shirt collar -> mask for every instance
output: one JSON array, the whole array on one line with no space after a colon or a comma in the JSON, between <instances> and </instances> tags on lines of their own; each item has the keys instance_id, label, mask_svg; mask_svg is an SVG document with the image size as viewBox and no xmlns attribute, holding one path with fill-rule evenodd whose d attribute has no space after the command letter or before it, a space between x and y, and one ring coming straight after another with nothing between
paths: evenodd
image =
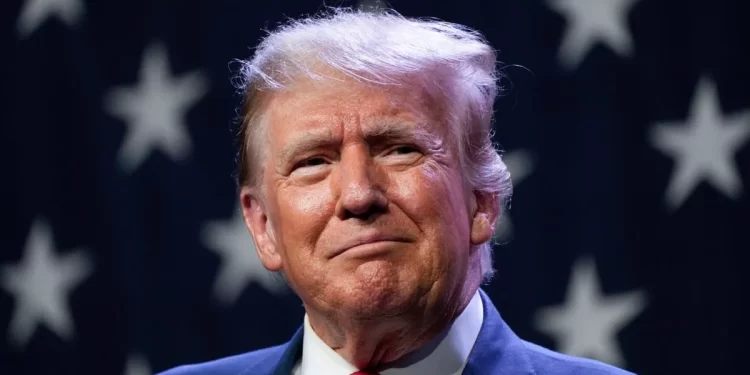
<instances>
[{"instance_id":1,"label":"shirt collar","mask_svg":"<svg viewBox=\"0 0 750 375\"><path fill-rule=\"evenodd\" d=\"M381 371L380 375L406 375L419 374L452 375L461 374L468 360L469 355L479 334L483 320L483 306L478 290L465 309L454 321L448 329L432 342L396 362L388 369ZM304 319L304 330L302 356L299 368L295 373L301 375L314 375L318 374L337 375L349 375L358 370L322 341L310 326L307 314Z\"/></svg>"}]
</instances>

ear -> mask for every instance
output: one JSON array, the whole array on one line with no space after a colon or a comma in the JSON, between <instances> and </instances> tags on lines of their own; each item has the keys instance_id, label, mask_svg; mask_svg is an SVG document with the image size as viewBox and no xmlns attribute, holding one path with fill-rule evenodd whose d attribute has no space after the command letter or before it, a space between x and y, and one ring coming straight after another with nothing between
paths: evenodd
<instances>
[{"instance_id":1,"label":"ear","mask_svg":"<svg viewBox=\"0 0 750 375\"><path fill-rule=\"evenodd\" d=\"M485 193L474 191L473 194L471 208L472 208L471 241L471 245L479 245L488 241L492 238L499 215L500 211L498 196L497 194Z\"/></svg>"},{"instance_id":2,"label":"ear","mask_svg":"<svg viewBox=\"0 0 750 375\"><path fill-rule=\"evenodd\" d=\"M245 223L253 238L258 256L266 269L273 272L279 271L282 267L283 262L281 255L278 251L276 240L263 204L260 198L248 187L242 187L240 194L240 199Z\"/></svg>"}]
</instances>

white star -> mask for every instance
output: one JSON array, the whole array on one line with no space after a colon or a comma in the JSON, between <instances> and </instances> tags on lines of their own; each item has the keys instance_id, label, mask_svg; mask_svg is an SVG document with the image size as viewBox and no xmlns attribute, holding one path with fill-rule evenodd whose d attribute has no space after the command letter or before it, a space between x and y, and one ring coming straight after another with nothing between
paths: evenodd
<instances>
[{"instance_id":1,"label":"white star","mask_svg":"<svg viewBox=\"0 0 750 375\"><path fill-rule=\"evenodd\" d=\"M133 354L128 357L125 367L124 375L153 375L148 362L142 355L137 354Z\"/></svg>"},{"instance_id":2,"label":"white star","mask_svg":"<svg viewBox=\"0 0 750 375\"><path fill-rule=\"evenodd\" d=\"M91 263L82 249L59 257L55 255L53 239L48 226L42 221L36 221L31 228L24 251L23 259L16 266L3 266L2 287L15 296L15 307L9 329L10 341L19 348L25 346L33 335L38 325L44 324L64 340L74 337L74 328L69 308L66 300L71 292L90 275L92 268Z\"/></svg>"},{"instance_id":3,"label":"white star","mask_svg":"<svg viewBox=\"0 0 750 375\"><path fill-rule=\"evenodd\" d=\"M105 106L112 115L120 117L128 126L128 133L119 153L120 163L126 171L131 171L139 166L153 149L159 148L174 160L182 160L190 154L191 141L185 125L185 114L207 91L207 80L200 72L194 71L177 78L172 77L166 51L163 45L155 43L145 47L142 64L139 73L139 83L132 87L117 87L107 96Z\"/></svg>"},{"instance_id":4,"label":"white star","mask_svg":"<svg viewBox=\"0 0 750 375\"><path fill-rule=\"evenodd\" d=\"M576 68L596 42L601 42L606 44L613 50L623 56L629 56L633 49L633 42L627 27L627 13L631 7L637 0L547 0L550 7L567 18L567 29L559 51L559 59L564 66L569 69Z\"/></svg>"},{"instance_id":5,"label":"white star","mask_svg":"<svg viewBox=\"0 0 750 375\"><path fill-rule=\"evenodd\" d=\"M532 172L534 168L534 161L531 153L527 150L517 150L508 153L503 158L511 174L511 179L515 188L523 182ZM497 222L493 240L500 242L504 242L512 236L513 230L513 224L508 212L505 207L501 207L501 215Z\"/></svg>"},{"instance_id":6,"label":"white star","mask_svg":"<svg viewBox=\"0 0 750 375\"><path fill-rule=\"evenodd\" d=\"M17 29L20 37L24 39L32 33L49 17L54 16L58 17L71 27L76 25L80 20L84 12L83 4L81 0L26 0L19 16L17 23Z\"/></svg>"},{"instance_id":7,"label":"white star","mask_svg":"<svg viewBox=\"0 0 750 375\"><path fill-rule=\"evenodd\" d=\"M560 351L572 355L593 358L618 366L624 366L624 359L615 334L644 309L646 299L643 291L637 291L611 296L602 296L598 282L594 261L589 257L577 261L573 266L571 278L569 282L565 304L561 306L543 308L535 318L537 329L555 337Z\"/></svg>"},{"instance_id":8,"label":"white star","mask_svg":"<svg viewBox=\"0 0 750 375\"><path fill-rule=\"evenodd\" d=\"M667 123L657 124L650 134L650 141L654 147L675 159L675 168L666 191L666 203L670 209L677 209L687 198L703 179L730 198L738 199L743 189L741 180L734 161L734 155L750 137L750 109L726 117L722 116L714 83L706 78L699 80L686 123Z\"/></svg>"},{"instance_id":9,"label":"white star","mask_svg":"<svg viewBox=\"0 0 750 375\"><path fill-rule=\"evenodd\" d=\"M206 225L203 232L203 242L221 257L221 264L218 276L214 285L215 294L219 300L227 305L233 304L249 282L253 281L257 282L269 292L279 294L286 291L286 285L281 276L269 271L263 266L258 257L252 236L245 225L241 210L236 209L235 214L230 220L213 222Z\"/></svg>"}]
</instances>

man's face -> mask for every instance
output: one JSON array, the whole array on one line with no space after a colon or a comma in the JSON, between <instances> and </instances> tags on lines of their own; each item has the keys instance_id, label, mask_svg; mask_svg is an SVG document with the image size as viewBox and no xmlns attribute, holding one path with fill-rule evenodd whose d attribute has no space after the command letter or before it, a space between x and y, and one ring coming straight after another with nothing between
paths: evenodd
<instances>
[{"instance_id":1,"label":"man's face","mask_svg":"<svg viewBox=\"0 0 750 375\"><path fill-rule=\"evenodd\" d=\"M247 188L243 193L243 207L263 264L272 271L281 270L306 305L321 312L345 311L353 316L368 317L398 314L412 309L434 307L461 290L471 264L478 259L471 245L489 239L491 229L476 228L474 194L464 185L459 168L456 141L451 135L442 104L415 88L377 89L349 83L315 84L299 83L292 90L274 95L266 107L267 145L263 179L263 196L252 196Z\"/></svg>"}]
</instances>

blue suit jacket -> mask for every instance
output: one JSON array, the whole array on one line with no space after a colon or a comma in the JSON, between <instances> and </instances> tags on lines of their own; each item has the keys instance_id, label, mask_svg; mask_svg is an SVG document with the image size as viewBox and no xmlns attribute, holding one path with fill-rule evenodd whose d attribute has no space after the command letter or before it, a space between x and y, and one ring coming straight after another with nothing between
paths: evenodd
<instances>
[{"instance_id":1,"label":"blue suit jacket","mask_svg":"<svg viewBox=\"0 0 750 375\"><path fill-rule=\"evenodd\" d=\"M620 375L633 374L596 361L568 356L551 351L520 339L502 319L487 295L480 289L484 310L484 320L477 340L470 354L464 375ZM289 375L301 354L303 331L301 327L286 344L199 364L181 366L164 372L158 375Z\"/></svg>"}]
</instances>

